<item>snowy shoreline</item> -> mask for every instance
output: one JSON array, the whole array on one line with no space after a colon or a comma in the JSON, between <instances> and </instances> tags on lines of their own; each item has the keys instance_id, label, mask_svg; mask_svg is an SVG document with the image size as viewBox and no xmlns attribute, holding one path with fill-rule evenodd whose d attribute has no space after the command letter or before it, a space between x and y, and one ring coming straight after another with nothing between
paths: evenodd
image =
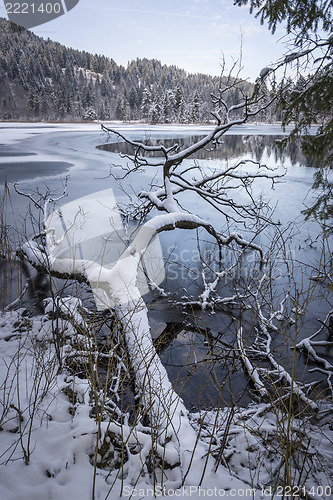
<instances>
[{"instance_id":1,"label":"snowy shoreline","mask_svg":"<svg viewBox=\"0 0 333 500\"><path fill-rule=\"evenodd\" d=\"M57 376L52 343L52 323L48 315L27 319L23 310L0 314L0 342L1 346L0 373L0 385L3 396L1 430L0 497L5 500L38 500L68 498L86 500L91 500L94 471L91 459L96 441L97 424L91 415L90 386L87 380L75 377L65 371ZM153 498L167 493L172 496L197 499L203 496L231 498L281 498L281 492L268 484L270 472L278 465L280 458L264 442L276 439L276 431L280 423L264 404L252 405L247 408L239 408L229 431L229 437L225 451L229 464L229 470L220 467L217 473L208 471L200 485L186 481L182 486L153 486L145 476L140 477L140 455L132 455L132 464L126 477L121 478L118 470L108 471L107 467L97 469L95 479L95 498L106 499L110 491L113 499L130 497ZM302 440L311 438L311 453L317 454L322 464L323 470L317 469L312 487L314 492L324 491L323 495L313 495L313 498L329 500L333 495L329 473L333 457L332 443L331 406L323 402L317 418L319 424L309 421L300 429L295 421L295 432ZM217 418L221 420L221 440L228 410L223 410L219 415L212 411L191 416L195 429L203 418L206 423L202 430L203 438L210 442L210 432L220 427L216 423ZM63 352L64 356L70 357L76 335L69 322L63 321L67 340ZM193 477L201 478L201 468L205 461L193 463ZM27 439L30 443L29 463L25 464L22 448L27 451ZM258 473L263 484L261 489L250 484ZM103 435L113 429L105 420L101 425ZM35 356L38 351L39 355L38 362ZM124 425L123 434L128 432ZM74 407L72 396L75 392ZM15 380L21 383L16 387Z\"/></svg>"}]
</instances>

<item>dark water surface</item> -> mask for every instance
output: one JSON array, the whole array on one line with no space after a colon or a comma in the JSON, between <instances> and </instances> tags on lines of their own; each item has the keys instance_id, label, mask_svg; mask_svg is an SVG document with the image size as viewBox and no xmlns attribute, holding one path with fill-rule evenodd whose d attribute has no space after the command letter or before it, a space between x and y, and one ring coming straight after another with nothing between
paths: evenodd
<instances>
[{"instance_id":1,"label":"dark water surface","mask_svg":"<svg viewBox=\"0 0 333 500\"><path fill-rule=\"evenodd\" d=\"M149 307L152 325L160 335L156 341L157 347L161 339L163 347L160 355L172 381L188 407L194 409L228 405L234 402L245 404L252 400L253 388L244 372L238 353L236 339L236 330L242 322L246 333L244 342L250 345L256 334L255 319L250 312L240 314L236 309L225 307L203 313L192 307L184 308L153 300ZM273 189L268 180L257 179L258 187L254 187L255 196L263 196L275 209L272 215L273 220L278 221L281 234L288 227L290 231L283 236L287 255L294 260L292 281L298 282L301 299L305 306L307 299L307 291L311 286L311 266L318 266L321 256L320 227L316 223L305 221L301 211L312 203L313 162L302 154L299 142L295 141L282 149L280 143L284 136L258 135L226 135L217 148L202 150L195 154L195 160L204 160L203 165L218 168L218 162L224 163L246 157L265 164L272 168L282 166L286 168L286 175ZM179 231L173 242L169 234L161 236L166 262L166 288L172 296L185 295L189 298L198 296L202 291L201 269L198 257L198 242L192 231ZM324 317L332 306L321 294L323 290L319 284L297 331L298 340L310 335L320 327L317 317ZM294 326L286 321L279 324L282 333L272 332L272 350L278 362L288 370L292 370L292 347L295 334ZM287 269L281 247L272 282L276 308L287 290ZM306 382L313 382L322 378L316 373L310 373L302 355L296 352L296 379ZM99 146L102 150L126 156L133 156L134 148L123 141ZM174 138L165 140L143 137L141 142L155 146L162 143L168 149L176 142ZM201 135L176 139L181 151L199 140ZM268 248L275 232L268 229L257 242ZM233 294L232 282L228 282L218 290L222 297ZM324 349L323 355L333 363L333 354ZM251 270L251 265L244 266L241 279ZM202 207L201 213L209 219L213 214ZM209 251L211 242L205 246ZM206 252L203 244L200 251ZM270 367L261 361L262 366Z\"/></svg>"},{"instance_id":2,"label":"dark water surface","mask_svg":"<svg viewBox=\"0 0 333 500\"><path fill-rule=\"evenodd\" d=\"M5 163L0 163L0 183L2 184L6 182L10 183L37 178L43 178L61 174L69 170L71 164L64 162L38 161L35 162L31 161L18 162Z\"/></svg>"},{"instance_id":3,"label":"dark water surface","mask_svg":"<svg viewBox=\"0 0 333 500\"><path fill-rule=\"evenodd\" d=\"M284 136L264 135L231 135L224 135L219 144L213 146L209 146L195 153L192 157L197 159L222 160L227 160L250 153L260 162L265 152L271 157L273 157L276 163L283 163L287 157L293 165L301 163L305 166L311 166L311 161L305 158L301 151L300 142L296 140L282 148L280 143ZM189 147L195 142L199 141L204 136L190 136L183 138L171 138L163 140L159 139L153 137L149 139L143 138L140 142L148 146L152 146L163 145L166 149L178 143L178 150L183 150ZM97 146L99 149L113 153L119 153L125 155L133 155L134 149L130 144L123 142L114 142ZM158 156L158 153L149 153L148 151L147 156Z\"/></svg>"}]
</instances>

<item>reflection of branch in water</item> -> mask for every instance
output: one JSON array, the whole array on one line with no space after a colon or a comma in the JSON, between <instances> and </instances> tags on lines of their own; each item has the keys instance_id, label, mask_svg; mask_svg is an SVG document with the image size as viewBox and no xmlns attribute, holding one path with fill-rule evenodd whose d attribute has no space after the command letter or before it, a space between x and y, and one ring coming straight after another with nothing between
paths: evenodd
<instances>
[{"instance_id":1,"label":"reflection of branch in water","mask_svg":"<svg viewBox=\"0 0 333 500\"><path fill-rule=\"evenodd\" d=\"M161 333L157 338L153 340L153 344L155 348L158 355L160 355L169 347L172 342L185 327L184 323L167 323L164 329Z\"/></svg>"}]
</instances>

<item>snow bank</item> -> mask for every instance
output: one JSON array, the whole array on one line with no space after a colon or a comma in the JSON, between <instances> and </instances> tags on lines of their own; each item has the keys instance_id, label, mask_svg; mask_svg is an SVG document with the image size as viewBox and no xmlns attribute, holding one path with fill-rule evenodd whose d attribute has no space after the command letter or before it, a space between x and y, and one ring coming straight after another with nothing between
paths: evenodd
<instances>
[{"instance_id":1,"label":"snow bank","mask_svg":"<svg viewBox=\"0 0 333 500\"><path fill-rule=\"evenodd\" d=\"M199 499L203 497L246 498L281 498L280 494L272 495L271 478L281 464L278 429L283 425L283 416L268 405L253 405L245 409L234 409L233 419L229 420L230 409L208 411L190 415L190 423L179 422L184 447L188 455L188 468L180 479L178 467L164 471L165 477L162 485L156 468L156 484L152 474L144 470L142 460L152 444L152 437L139 422L134 427L111 420L101 422L101 438L106 439L107 433L114 433L127 442L127 450L139 443L142 451L129 455L121 469L98 468L94 474L93 460L97 439L98 426L92 414L91 386L87 380L72 375L65 369L59 374L52 339L52 322L47 314L29 319L24 309L1 314L0 320L0 389L1 393L0 424L0 498L6 500L57 500L64 498L91 500L95 483L95 499L113 498L151 498L162 496ZM309 491L325 493L311 495L317 499L329 499L331 465L333 460L331 414L332 409L328 403L322 403L316 421L292 420L290 430L299 452L306 450L307 456L303 467L310 469L304 487ZM70 323L62 319L61 327L67 339L63 352L68 354L76 335ZM69 297L63 302L67 309L76 312L82 304ZM199 441L193 441L194 432L201 437ZM49 301L46 308L51 313L52 309ZM179 458L175 455L174 466ZM316 466L310 461L315 458Z\"/></svg>"}]
</instances>

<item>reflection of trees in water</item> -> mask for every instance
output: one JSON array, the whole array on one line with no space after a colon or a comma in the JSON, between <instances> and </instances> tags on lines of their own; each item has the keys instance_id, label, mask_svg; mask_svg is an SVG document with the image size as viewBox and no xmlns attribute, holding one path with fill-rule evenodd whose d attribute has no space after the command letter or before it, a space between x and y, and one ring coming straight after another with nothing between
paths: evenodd
<instances>
[{"instance_id":1,"label":"reflection of trees in water","mask_svg":"<svg viewBox=\"0 0 333 500\"><path fill-rule=\"evenodd\" d=\"M301 150L301 144L299 140L295 140L282 147L280 143L282 136L258 135L251 136L241 136L246 152L252 153L257 161L261 161L265 152L266 156L273 157L276 163L280 163L288 159L292 165L299 163L306 165L306 159ZM234 136L232 137L238 139L238 137Z\"/></svg>"},{"instance_id":2,"label":"reflection of trees in water","mask_svg":"<svg viewBox=\"0 0 333 500\"><path fill-rule=\"evenodd\" d=\"M306 165L306 159L302 153L299 141L295 140L283 148L279 143L283 136L261 135L225 135L221 143L217 147L199 151L195 154L195 158L200 159L231 159L246 154L253 155L254 159L258 161L262 161L264 154L274 158L275 163L281 163L288 159L292 165L299 163ZM106 144L97 147L106 151L130 155L134 155L134 149L130 144L119 142L120 143ZM185 138L179 138L178 142L180 149L185 149L201 138L201 136L190 136ZM150 145L162 144L167 148L175 144L175 138L171 139L151 139L143 142Z\"/></svg>"}]
</instances>

